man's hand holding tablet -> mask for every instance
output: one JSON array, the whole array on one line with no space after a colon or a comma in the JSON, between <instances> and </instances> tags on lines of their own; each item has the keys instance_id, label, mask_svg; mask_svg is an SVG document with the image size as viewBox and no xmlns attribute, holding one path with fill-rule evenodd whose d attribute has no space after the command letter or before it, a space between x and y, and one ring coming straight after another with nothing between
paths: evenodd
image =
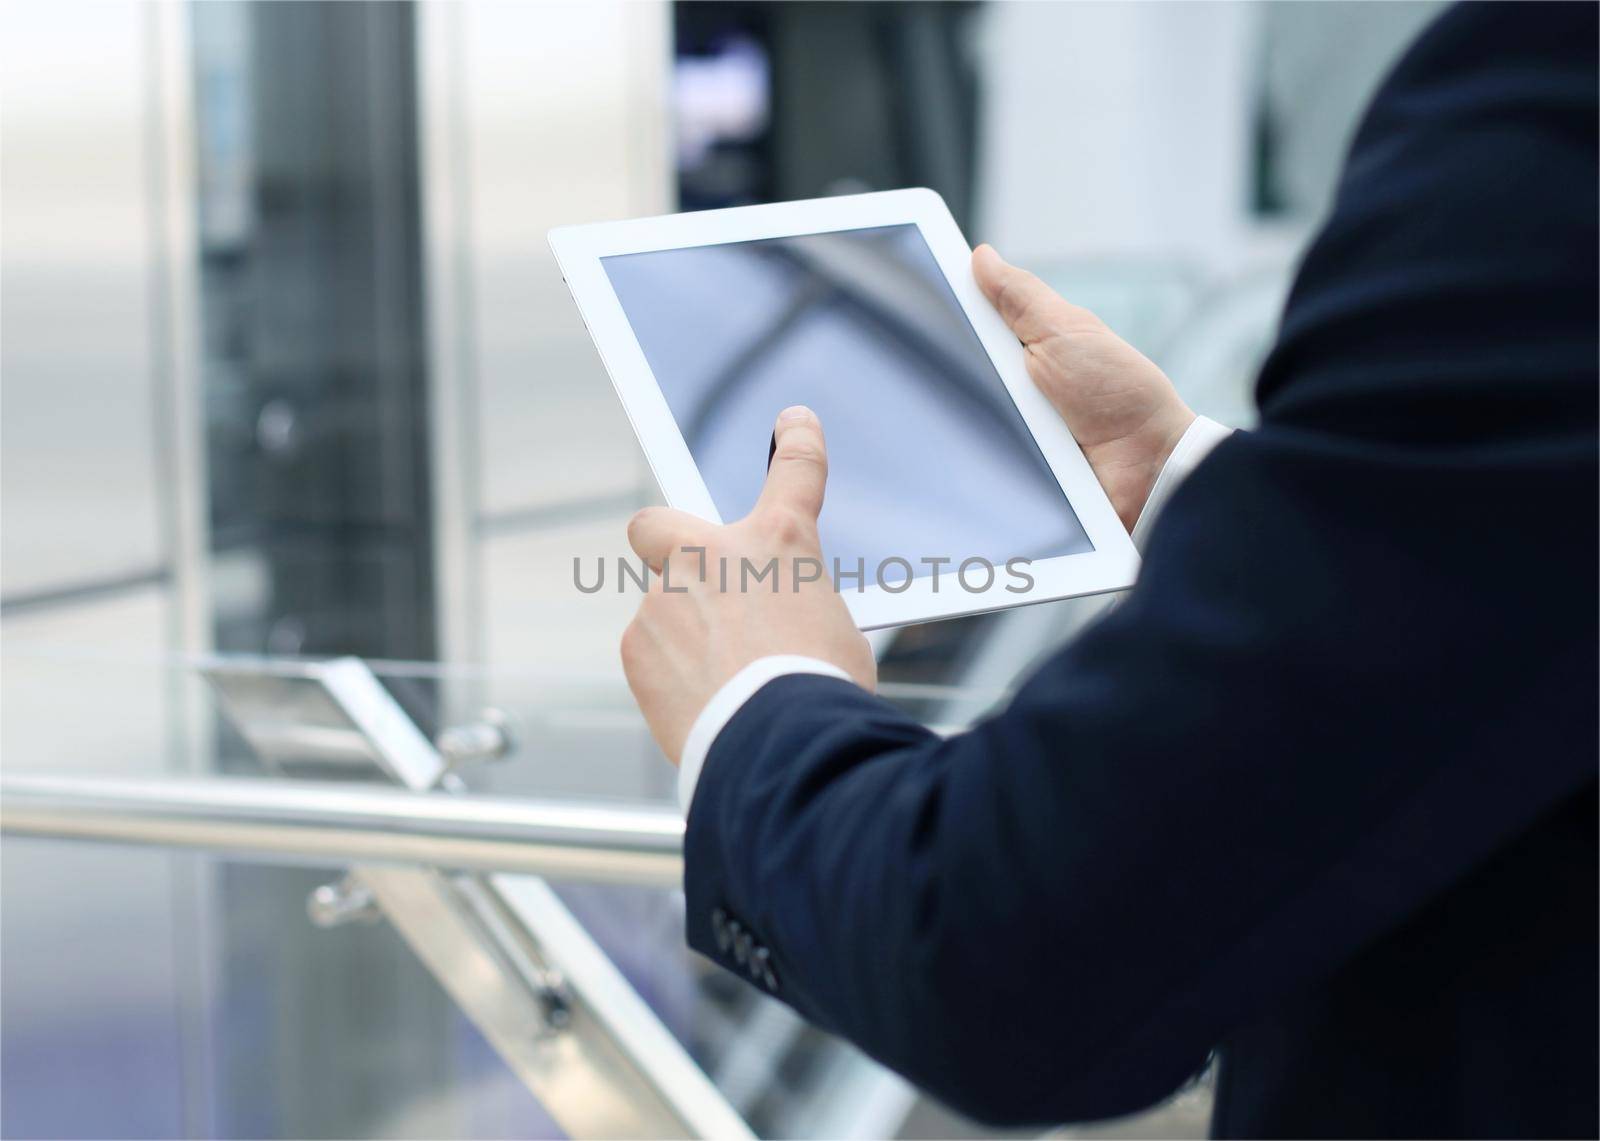
<instances>
[{"instance_id":1,"label":"man's hand holding tablet","mask_svg":"<svg viewBox=\"0 0 1600 1141\"><path fill-rule=\"evenodd\" d=\"M973 272L978 285L1025 347L1027 372L1070 429L1125 527L1131 532L1156 479L1180 439L1196 419L1165 374L1127 342L1115 335L1094 313L1065 301L1033 274L1007 264L991 246L980 245L973 255Z\"/></svg>"},{"instance_id":2,"label":"man's hand holding tablet","mask_svg":"<svg viewBox=\"0 0 1600 1141\"><path fill-rule=\"evenodd\" d=\"M1087 360L1115 341L1094 333L1054 335L1045 316L1015 331L1001 319L974 277L971 251L938 195L921 189L574 227L551 232L551 245L670 506L715 524L745 518L762 494L768 442L777 410L798 404L810 408L826 428L832 473L826 505L816 523L825 572L862 630L1126 588L1139 564L1127 530L1062 418L1029 376L1028 355L1063 351L1081 340ZM1085 420L1115 422L1131 405L1101 367L1095 402L1107 409Z\"/></svg>"},{"instance_id":3,"label":"man's hand holding tablet","mask_svg":"<svg viewBox=\"0 0 1600 1141\"><path fill-rule=\"evenodd\" d=\"M824 575L794 574L795 568L821 567L822 553L817 525L827 478L827 453L821 426L809 408L793 407L779 415L774 430L775 448L763 492L751 514L731 525L715 525L676 509L653 507L638 512L627 526L630 545L658 574L622 640L622 659L628 683L661 749L677 765L691 725L717 691L746 665L774 655L796 655L836 665L865 689L875 688L877 666L870 645L856 627L843 600ZM766 567L775 563L784 582L778 591L722 587L720 568Z\"/></svg>"},{"instance_id":4,"label":"man's hand holding tablet","mask_svg":"<svg viewBox=\"0 0 1600 1141\"><path fill-rule=\"evenodd\" d=\"M648 508L635 515L627 528L630 545L659 575L674 558L680 571L656 582L623 637L622 656L628 682L663 752L677 764L689 729L715 693L741 669L764 658L790 654L833 664L866 689L875 687L874 656L836 591L820 576L776 592L723 589L716 574L699 573L707 566L822 564L817 519L824 502L828 465L823 429L812 410L797 405L780 413L773 432L773 456L762 495L750 514L735 524L719 526L672 508ZM1073 430L1120 516L1130 531L1172 449L1195 418L1164 374L1088 311L1069 304L1031 274L1005 263L991 247L981 245L973 257L975 279L1028 350L1028 373Z\"/></svg>"},{"instance_id":5,"label":"man's hand holding tablet","mask_svg":"<svg viewBox=\"0 0 1600 1141\"><path fill-rule=\"evenodd\" d=\"M822 546L816 530L828 479L828 451L821 425L809 407L784 408L773 429L773 453L765 487L753 511L738 522L723 527L669 507L647 507L628 522L628 544L659 575L673 559L677 571L656 579L622 638L622 663L629 685L661 750L677 765L691 726L716 692L743 668L764 658L790 654L836 665L866 690L877 684L877 663L839 595L823 577L802 581L791 591L722 589L718 574L700 574L701 567L822 565ZM1066 302L1032 274L1009 265L990 246L980 246L972 259L977 280L1028 349L1028 372L1082 440L1096 476L1112 491L1112 502L1130 530L1168 456L1195 418L1164 373L1088 311Z\"/></svg>"}]
</instances>

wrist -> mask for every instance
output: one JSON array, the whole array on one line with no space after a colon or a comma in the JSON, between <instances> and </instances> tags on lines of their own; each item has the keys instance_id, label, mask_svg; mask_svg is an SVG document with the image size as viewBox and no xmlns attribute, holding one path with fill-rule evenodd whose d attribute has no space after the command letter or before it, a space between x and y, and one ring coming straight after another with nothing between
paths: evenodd
<instances>
[{"instance_id":1,"label":"wrist","mask_svg":"<svg viewBox=\"0 0 1600 1141\"><path fill-rule=\"evenodd\" d=\"M1190 427L1199 417L1173 394L1173 407L1146 422L1137 433L1084 450L1095 472L1125 528L1131 533L1165 465Z\"/></svg>"},{"instance_id":2,"label":"wrist","mask_svg":"<svg viewBox=\"0 0 1600 1141\"><path fill-rule=\"evenodd\" d=\"M1165 422L1152 446L1152 485L1185 435L1198 418L1196 413L1175 397L1175 406L1165 418Z\"/></svg>"}]
</instances>

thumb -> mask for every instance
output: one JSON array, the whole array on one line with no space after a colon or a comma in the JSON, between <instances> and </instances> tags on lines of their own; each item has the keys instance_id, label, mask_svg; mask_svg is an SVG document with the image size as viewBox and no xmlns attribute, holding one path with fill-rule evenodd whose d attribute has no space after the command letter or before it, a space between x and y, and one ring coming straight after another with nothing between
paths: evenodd
<instances>
[{"instance_id":1,"label":"thumb","mask_svg":"<svg viewBox=\"0 0 1600 1141\"><path fill-rule=\"evenodd\" d=\"M975 279L983 293L1023 344L1032 345L1055 334L1091 326L1096 320L1090 312L1068 302L1033 274L1008 263L990 245L982 244L974 251L972 264Z\"/></svg>"},{"instance_id":2,"label":"thumb","mask_svg":"<svg viewBox=\"0 0 1600 1141\"><path fill-rule=\"evenodd\" d=\"M779 415L774 432L774 449L764 489L756 509L786 508L814 521L822 508L827 472L827 452L820 422L810 409L798 405L786 409Z\"/></svg>"}]
</instances>

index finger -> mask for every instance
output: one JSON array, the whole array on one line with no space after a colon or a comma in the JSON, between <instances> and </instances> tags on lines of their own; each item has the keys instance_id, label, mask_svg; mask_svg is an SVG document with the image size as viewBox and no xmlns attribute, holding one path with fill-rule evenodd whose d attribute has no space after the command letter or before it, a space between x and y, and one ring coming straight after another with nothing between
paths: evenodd
<instances>
[{"instance_id":1,"label":"index finger","mask_svg":"<svg viewBox=\"0 0 1600 1141\"><path fill-rule=\"evenodd\" d=\"M648 507L636 512L627 525L627 537L632 550L654 570L659 573L665 560L685 546L697 545L707 525L704 520L684 512L663 507Z\"/></svg>"}]
</instances>

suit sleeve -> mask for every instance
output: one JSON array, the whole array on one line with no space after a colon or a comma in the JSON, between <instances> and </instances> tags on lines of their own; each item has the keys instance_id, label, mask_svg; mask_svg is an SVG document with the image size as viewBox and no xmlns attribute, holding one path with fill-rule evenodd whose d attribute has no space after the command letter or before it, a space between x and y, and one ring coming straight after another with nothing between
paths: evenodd
<instances>
[{"instance_id":1,"label":"suit sleeve","mask_svg":"<svg viewBox=\"0 0 1600 1141\"><path fill-rule=\"evenodd\" d=\"M1595 158L1593 69L1565 72L1514 18L1494 42L1507 67L1452 56L1449 17L1400 65L1361 132L1332 221L1308 257L1260 386L1263 426L1224 441L1175 494L1151 540L1140 582L1124 603L1043 666L1003 711L963 735L942 740L846 681L796 675L769 682L731 719L708 754L687 823L685 881L690 942L963 1111L999 1123L1094 1118L1135 1110L1176 1088L1233 1025L1340 963L1530 826L1595 773ZM1565 15L1567 35L1593 46L1593 10ZM1518 67L1519 49L1544 53L1541 69Z\"/></svg>"}]
</instances>

